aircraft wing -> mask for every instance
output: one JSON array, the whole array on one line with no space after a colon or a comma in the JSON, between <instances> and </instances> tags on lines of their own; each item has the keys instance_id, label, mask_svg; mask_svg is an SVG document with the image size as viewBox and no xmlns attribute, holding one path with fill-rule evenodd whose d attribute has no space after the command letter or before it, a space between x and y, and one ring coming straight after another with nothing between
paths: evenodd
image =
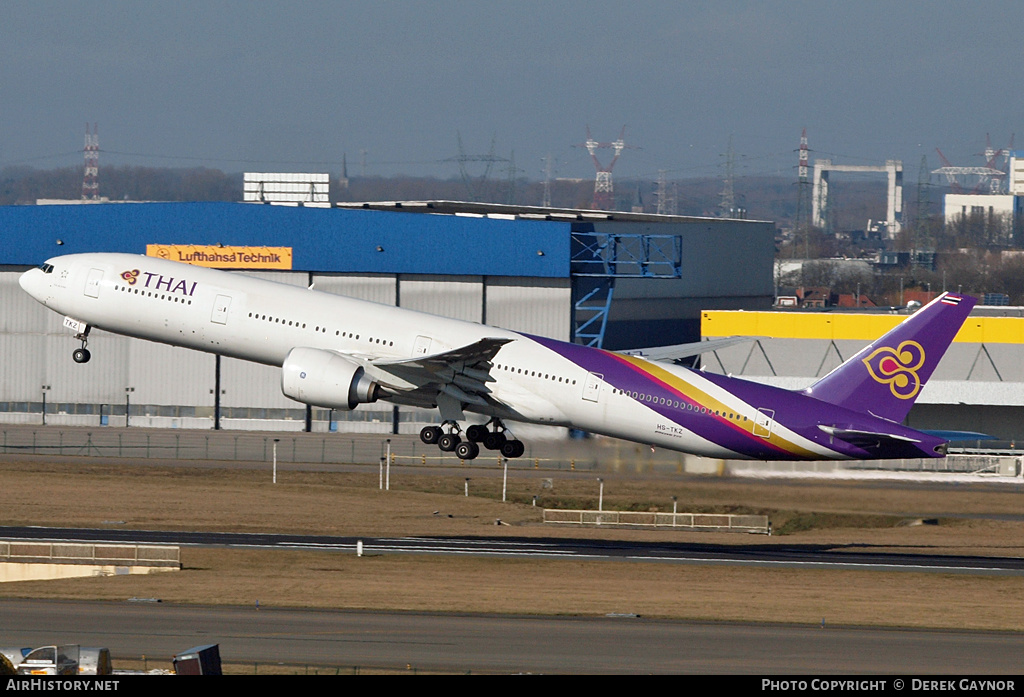
<instances>
[{"instance_id":1,"label":"aircraft wing","mask_svg":"<svg viewBox=\"0 0 1024 697\"><path fill-rule=\"evenodd\" d=\"M417 390L444 394L460 402L481 405L489 404L487 397L491 392L486 383L495 382L489 373L492 360L500 348L513 340L506 338L485 338L468 345L439 353L400 360L381 360L369 362L375 373L382 373L397 379L392 381L383 376L384 381L401 390Z\"/></svg>"},{"instance_id":2,"label":"aircraft wing","mask_svg":"<svg viewBox=\"0 0 1024 697\"><path fill-rule=\"evenodd\" d=\"M665 346L626 350L619 353L644 358L648 360L665 361L672 361L695 356L745 342L754 340L758 337L737 336L698 342Z\"/></svg>"}]
</instances>

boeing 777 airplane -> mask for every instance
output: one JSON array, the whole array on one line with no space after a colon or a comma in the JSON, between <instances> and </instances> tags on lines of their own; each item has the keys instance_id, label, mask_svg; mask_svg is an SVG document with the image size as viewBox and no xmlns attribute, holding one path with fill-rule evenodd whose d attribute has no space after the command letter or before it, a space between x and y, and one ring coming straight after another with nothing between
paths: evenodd
<instances>
[{"instance_id":1,"label":"boeing 777 airplane","mask_svg":"<svg viewBox=\"0 0 1024 697\"><path fill-rule=\"evenodd\" d=\"M91 328L280 367L283 394L305 404L344 410L378 401L440 410L442 425L423 428L420 438L464 459L475 459L482 446L514 459L524 454L524 444L513 437L505 421L558 425L709 457L768 460L865 459L945 456L947 441L940 436L900 425L976 301L971 297L946 292L804 391L791 391L618 352L608 351L271 282L226 272L136 255L91 253L55 257L21 275L20 286L45 306L65 316L64 323L81 343L72 356L77 363L89 361L88 339ZM490 418L488 422L462 428L467 412Z\"/></svg>"}]
</instances>

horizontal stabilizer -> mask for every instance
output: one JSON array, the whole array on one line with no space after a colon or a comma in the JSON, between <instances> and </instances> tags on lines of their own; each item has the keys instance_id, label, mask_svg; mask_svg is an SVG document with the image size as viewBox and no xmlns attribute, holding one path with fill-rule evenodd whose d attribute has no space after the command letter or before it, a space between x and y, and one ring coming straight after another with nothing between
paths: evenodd
<instances>
[{"instance_id":1,"label":"horizontal stabilizer","mask_svg":"<svg viewBox=\"0 0 1024 697\"><path fill-rule=\"evenodd\" d=\"M738 336L730 337L705 341L665 346L626 350L619 353L644 358L648 360L671 361L687 358L714 351L745 342L753 341L758 337Z\"/></svg>"},{"instance_id":2,"label":"horizontal stabilizer","mask_svg":"<svg viewBox=\"0 0 1024 697\"><path fill-rule=\"evenodd\" d=\"M845 429L819 424L818 428L829 435L861 448L866 448L880 445L884 443L915 443L919 441L909 437L885 433L861 430Z\"/></svg>"},{"instance_id":3,"label":"horizontal stabilizer","mask_svg":"<svg viewBox=\"0 0 1024 697\"><path fill-rule=\"evenodd\" d=\"M949 441L965 441L988 440L997 440L998 437L978 432L943 430L923 430L920 432Z\"/></svg>"}]
</instances>

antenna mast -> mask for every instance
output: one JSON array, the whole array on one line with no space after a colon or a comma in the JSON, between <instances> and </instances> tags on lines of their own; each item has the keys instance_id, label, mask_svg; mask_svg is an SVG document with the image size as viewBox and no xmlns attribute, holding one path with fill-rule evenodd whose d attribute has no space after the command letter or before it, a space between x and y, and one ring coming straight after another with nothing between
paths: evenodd
<instances>
[{"instance_id":1,"label":"antenna mast","mask_svg":"<svg viewBox=\"0 0 1024 697\"><path fill-rule=\"evenodd\" d=\"M82 200L98 200L98 160L99 154L97 125L93 123L93 131L90 135L88 123L86 125L84 155L85 163L82 190Z\"/></svg>"},{"instance_id":2,"label":"antenna mast","mask_svg":"<svg viewBox=\"0 0 1024 697\"><path fill-rule=\"evenodd\" d=\"M657 202L657 214L662 215L677 215L678 211L676 185L673 181L671 185L667 182L667 170L659 170L656 194Z\"/></svg>"},{"instance_id":3,"label":"antenna mast","mask_svg":"<svg viewBox=\"0 0 1024 697\"><path fill-rule=\"evenodd\" d=\"M595 191L592 205L594 210L614 210L614 204L612 171L623 149L630 147L625 145L624 139L625 125L623 128L618 139L612 142L597 142L591 136L589 126L587 126L587 141L574 147L585 147L591 156L596 169ZM606 166L601 165L596 155L597 149L612 149L614 154L610 163Z\"/></svg>"},{"instance_id":4,"label":"antenna mast","mask_svg":"<svg viewBox=\"0 0 1024 697\"><path fill-rule=\"evenodd\" d=\"M733 148L733 138L730 133L728 144L728 149L726 154L725 171L720 207L723 217L738 217L736 207L734 187L735 152Z\"/></svg>"},{"instance_id":5,"label":"antenna mast","mask_svg":"<svg viewBox=\"0 0 1024 697\"><path fill-rule=\"evenodd\" d=\"M553 158L550 153L541 160L545 163L543 171L545 175L543 190L542 207L549 208L551 207L551 181L553 166Z\"/></svg>"},{"instance_id":6,"label":"antenna mast","mask_svg":"<svg viewBox=\"0 0 1024 697\"><path fill-rule=\"evenodd\" d=\"M796 244L800 235L804 235L804 257L808 257L809 249L808 239L811 225L811 184L809 180L809 149L806 128L802 128L799 148L798 175L798 195L795 234L793 242L794 256Z\"/></svg>"}]
</instances>

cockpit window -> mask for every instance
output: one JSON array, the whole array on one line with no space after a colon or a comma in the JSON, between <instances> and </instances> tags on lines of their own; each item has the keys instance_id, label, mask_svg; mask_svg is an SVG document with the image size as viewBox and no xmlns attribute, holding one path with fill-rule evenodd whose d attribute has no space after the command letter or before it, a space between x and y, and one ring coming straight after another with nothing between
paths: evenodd
<instances>
[{"instance_id":1,"label":"cockpit window","mask_svg":"<svg viewBox=\"0 0 1024 697\"><path fill-rule=\"evenodd\" d=\"M43 272L48 274L53 272L54 266L47 263L42 263L39 267Z\"/></svg>"}]
</instances>

